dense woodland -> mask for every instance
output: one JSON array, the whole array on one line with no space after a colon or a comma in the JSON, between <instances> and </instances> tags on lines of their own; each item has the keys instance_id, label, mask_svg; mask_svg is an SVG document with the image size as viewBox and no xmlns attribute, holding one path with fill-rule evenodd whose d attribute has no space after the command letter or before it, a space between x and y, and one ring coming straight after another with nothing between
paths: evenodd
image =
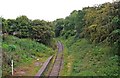
<instances>
[{"instance_id":1,"label":"dense woodland","mask_svg":"<svg viewBox=\"0 0 120 78\"><path fill-rule=\"evenodd\" d=\"M3 30L2 30L4 35L5 32L7 34L16 36L20 38L30 38L35 40L41 43L43 43L47 45L50 45L51 38L53 38L54 34L53 30L52 29L52 24L51 22L47 22L43 20L35 19L37 20L31 20L29 19L25 16L21 16L19 17L15 18L17 19L7 19L7 20L3 18L2 19Z\"/></svg>"},{"instance_id":2,"label":"dense woodland","mask_svg":"<svg viewBox=\"0 0 120 78\"><path fill-rule=\"evenodd\" d=\"M104 41L106 38L109 42L113 43L114 42L118 42L119 38L120 26L119 28L120 22L120 12L119 8L120 8L119 2L115 2L117 3L107 3L99 5L93 6L95 7L86 7L81 10L76 11L75 9L69 16L67 16L64 20L63 18L55 20L56 21L50 22L49 22L42 20L37 19L33 20L28 19L26 16L20 16L15 19L6 19L2 18L2 22L3 30L2 29L3 34L6 33L10 35L14 35L20 38L29 38L34 39L39 42L46 44L51 44L49 43L52 37L53 38L54 36L54 31L55 30L55 34L56 37L60 36L64 36L66 40L69 36L74 36L75 34L75 38L88 38L92 42L98 43ZM54 27L56 29L54 29L53 29L53 25Z\"/></svg>"},{"instance_id":3,"label":"dense woodland","mask_svg":"<svg viewBox=\"0 0 120 78\"><path fill-rule=\"evenodd\" d=\"M112 68L112 63L116 63L114 68L109 71L108 72L109 68L101 71L101 74L98 74L95 70L96 74L97 75L106 75L110 76L111 75L116 76L119 71L119 60L118 60L120 56L120 2L118 2L108 3L110 2L102 4L93 6L94 7L86 7L81 10L74 10L74 11L70 13L71 14L64 19L62 18L57 19L54 21L50 22L42 20L37 19L33 20L29 19L28 17L24 15L20 16L15 19L8 19L0 18L2 19L2 23L3 41L3 51L5 51L6 54L8 50L6 50L6 45L4 45L4 44L8 44L7 39L12 39L7 37L10 36L10 35L18 37L20 39L30 39L48 47L54 49L56 48L55 43L55 38L59 39L57 40L62 40L65 46L63 47L67 47L69 48L72 44L74 45L75 42L76 46L73 46L72 46L74 50L70 50L76 52L73 52L79 55L77 52L78 51L83 51L88 48L88 44L95 45L95 46L89 46L91 47L90 50L94 48L94 50L96 45L104 45L109 47L111 48L107 48L110 50L107 55L110 55L115 61L111 63L110 68ZM72 71L71 69L71 73L78 73L84 69L81 69L78 71L75 70L79 70L73 66L73 70ZM88 74L94 75L92 72L92 74L87 72L88 73L84 75L88 76L90 75ZM79 73L81 74L72 74L75 75L82 75L84 74ZM69 73L65 74L62 75L72 75ZM82 46L82 41L79 45L80 40L81 42L83 39L83 44ZM66 69L62 72L66 72L68 70ZM8 46L10 47L15 48L14 46ZM84 57L81 57L80 59L84 59ZM14 43L18 45L20 43ZM68 55L72 55L72 52ZM80 45L82 49L80 50L80 46L79 48ZM108 71L106 72L103 74L104 71ZM83 48L85 46L86 44L86 48ZM97 50L99 48L96 48L96 52ZM103 56L104 54L104 49L103 51ZM90 57L94 57L94 54L93 56ZM79 60L75 61L78 62ZM72 72L73 71L75 71L77 72ZM76 51L75 48L77 48ZM51 52L50 56L52 54ZM100 47L103 48L105 47ZM79 58L75 58L78 59L79 59ZM81 67L82 68L82 64Z\"/></svg>"},{"instance_id":4,"label":"dense woodland","mask_svg":"<svg viewBox=\"0 0 120 78\"><path fill-rule=\"evenodd\" d=\"M119 32L120 34L120 26L119 28L120 22L120 4L119 2L117 3L107 3L92 7L86 7L81 10L77 11L75 10L68 16L64 19L57 19L55 22L55 33L56 37L60 36L64 36L66 40L69 36L74 36L75 34L75 38L86 38L90 40L91 42L98 43L103 41L106 40L111 43L118 42L120 37Z\"/></svg>"},{"instance_id":5,"label":"dense woodland","mask_svg":"<svg viewBox=\"0 0 120 78\"><path fill-rule=\"evenodd\" d=\"M74 36L76 40L77 39L84 38L88 39L91 43L100 43L105 42L110 44L108 45L112 45L115 44L117 46L118 50L115 54L120 55L120 24L120 2L116 2L114 3L106 3L99 5L91 7L86 7L81 10L76 11L75 9L69 16L68 16L64 19L56 19L58 20L54 21L55 25L55 35L56 37L61 36L65 37L64 38L64 39L68 39L69 37Z\"/></svg>"}]
</instances>

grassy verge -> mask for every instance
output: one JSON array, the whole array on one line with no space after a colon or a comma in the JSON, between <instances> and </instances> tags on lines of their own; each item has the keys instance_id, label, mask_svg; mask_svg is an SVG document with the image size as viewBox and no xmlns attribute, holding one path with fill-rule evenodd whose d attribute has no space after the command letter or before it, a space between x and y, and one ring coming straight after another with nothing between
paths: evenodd
<instances>
[{"instance_id":1,"label":"grassy verge","mask_svg":"<svg viewBox=\"0 0 120 78\"><path fill-rule=\"evenodd\" d=\"M54 50L49 47L46 46L37 42L33 41L29 39L20 39L16 37L12 36L6 36L3 42L2 41L3 56L3 76L8 75L10 75L11 71L11 61L13 58L14 62L14 67L16 68L20 68L28 66L36 61L36 59L39 59L40 62L44 62L48 57L54 54ZM35 68L35 71L39 70L40 68L39 69ZM29 74L31 74L30 72ZM33 70L34 72L34 69Z\"/></svg>"},{"instance_id":2,"label":"grassy verge","mask_svg":"<svg viewBox=\"0 0 120 78\"><path fill-rule=\"evenodd\" d=\"M64 46L63 55L63 60L64 58L63 62L63 66L62 69L60 73L60 76L70 76L70 75L72 71L71 68L72 70L71 66L72 68L71 64L72 66L73 60L74 60L72 56L68 54L68 49L65 43L67 42L61 38L57 39L60 41L61 41Z\"/></svg>"},{"instance_id":3,"label":"grassy verge","mask_svg":"<svg viewBox=\"0 0 120 78\"><path fill-rule=\"evenodd\" d=\"M115 55L113 51L116 51L112 49L114 48L112 47L111 47L104 43L96 44L91 44L88 40L84 39L80 39L75 41L73 37L70 38L66 40L62 39L62 38L60 39L64 45L64 67L61 73L62 76L118 76L119 74L118 57L118 55Z\"/></svg>"}]
</instances>

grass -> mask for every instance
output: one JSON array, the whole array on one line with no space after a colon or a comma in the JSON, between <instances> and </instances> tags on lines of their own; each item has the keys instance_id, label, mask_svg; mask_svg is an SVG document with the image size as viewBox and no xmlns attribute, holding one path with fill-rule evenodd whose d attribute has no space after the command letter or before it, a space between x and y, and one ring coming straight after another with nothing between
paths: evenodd
<instances>
[{"instance_id":1,"label":"grass","mask_svg":"<svg viewBox=\"0 0 120 78\"><path fill-rule=\"evenodd\" d=\"M14 75L22 75L22 76L35 76L40 69L47 58L41 59L39 58L39 60L32 60L31 62L28 63L22 64L15 69L15 70L17 70L17 72L14 72ZM19 74L19 72L21 72L21 70L25 72L25 74ZM39 65L36 66L36 63L39 63ZM18 73L18 74L17 74Z\"/></svg>"},{"instance_id":2,"label":"grass","mask_svg":"<svg viewBox=\"0 0 120 78\"><path fill-rule=\"evenodd\" d=\"M94 44L89 42L88 40L84 39L75 40L74 37L71 37L66 40L64 40L63 38L59 38L55 39L58 40L62 42L64 46L64 62L63 69L60 73L60 76L118 76L119 74L118 57L119 56L115 54L116 52L115 48L107 45L106 43ZM40 68L42 66L36 67L38 66L34 66L34 64L38 58L40 59L39 62L43 62L50 56L56 53L55 52L55 51L48 47L42 44L36 42L29 39L20 39L16 37L12 36L7 36L2 44L3 54L3 65L4 63L3 70L3 74L6 75L10 75L11 71L10 64L11 59L15 60L14 61L14 65L16 69L23 69L28 70L25 75L29 76L31 73L31 75L35 75ZM48 75L50 71L54 61L54 57L46 71L48 72L44 73L44 75ZM31 71L33 72L28 72Z\"/></svg>"},{"instance_id":3,"label":"grass","mask_svg":"<svg viewBox=\"0 0 120 78\"><path fill-rule=\"evenodd\" d=\"M62 69L64 69L60 72L60 76L70 76L71 72L72 72L71 67L73 66L71 66L73 62L73 60L74 60L72 56L69 55L68 49L65 43L65 39L64 41L62 38L58 38L55 40L61 41L64 47L63 53L63 57L64 61L63 59L64 64Z\"/></svg>"},{"instance_id":4,"label":"grass","mask_svg":"<svg viewBox=\"0 0 120 78\"><path fill-rule=\"evenodd\" d=\"M105 43L95 44L91 44L88 40L84 39L74 40L74 37L72 37L70 38L66 40L65 40L61 38L58 40L61 40L64 45L64 67L61 74L63 76L118 76L119 74L118 57L118 55L115 55L112 49L114 49L113 47L109 46Z\"/></svg>"},{"instance_id":5,"label":"grass","mask_svg":"<svg viewBox=\"0 0 120 78\"><path fill-rule=\"evenodd\" d=\"M10 68L12 58L14 61L14 67L16 68L21 66L25 67L23 66L27 65L29 66L29 64L34 63L32 62L39 58L41 62L45 61L48 57L54 54L54 50L49 47L46 46L37 42L33 41L30 39L20 39L16 37L12 36L6 36L4 41L2 42L3 56L3 65L4 63L3 68L3 76L8 75L10 75L11 71L11 66Z\"/></svg>"}]
</instances>

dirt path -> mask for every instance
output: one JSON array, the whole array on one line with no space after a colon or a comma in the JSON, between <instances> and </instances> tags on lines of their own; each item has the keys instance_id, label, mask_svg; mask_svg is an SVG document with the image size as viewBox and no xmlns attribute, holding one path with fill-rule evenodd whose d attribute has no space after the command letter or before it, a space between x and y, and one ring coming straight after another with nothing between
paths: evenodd
<instances>
[{"instance_id":1,"label":"dirt path","mask_svg":"<svg viewBox=\"0 0 120 78\"><path fill-rule=\"evenodd\" d=\"M14 75L12 76L34 76L34 75L39 69L43 64L44 63L38 60L33 60L31 63L22 65L14 69Z\"/></svg>"},{"instance_id":2,"label":"dirt path","mask_svg":"<svg viewBox=\"0 0 120 78\"><path fill-rule=\"evenodd\" d=\"M63 47L62 43L58 41L57 45L58 47L58 51L54 64L52 69L49 75L50 76L55 76L55 77L59 76L59 73L62 65L61 65L63 61Z\"/></svg>"}]
</instances>

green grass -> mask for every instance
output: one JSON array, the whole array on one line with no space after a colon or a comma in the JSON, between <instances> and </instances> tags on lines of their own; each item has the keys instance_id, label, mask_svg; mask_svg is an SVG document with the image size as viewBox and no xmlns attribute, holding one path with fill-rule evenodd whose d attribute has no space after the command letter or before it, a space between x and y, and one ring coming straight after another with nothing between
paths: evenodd
<instances>
[{"instance_id":1,"label":"green grass","mask_svg":"<svg viewBox=\"0 0 120 78\"><path fill-rule=\"evenodd\" d=\"M20 39L16 37L12 36L6 36L5 40L2 42L3 56L3 65L4 63L3 68L3 75L10 75L11 70L10 66L10 62L12 58L14 61L14 67L18 67L22 65L31 63L32 61L38 59L36 58L41 58L42 60L40 61L45 61L48 57L54 54L54 50L49 47L46 46L37 42L33 41L30 39Z\"/></svg>"},{"instance_id":2,"label":"green grass","mask_svg":"<svg viewBox=\"0 0 120 78\"><path fill-rule=\"evenodd\" d=\"M114 48L109 46L105 43L95 44L91 44L88 40L84 39L74 40L74 38L72 37L70 38L66 40L65 40L61 38L60 39L64 45L64 71L63 69L61 75L66 76L118 76L119 72L118 59L118 55L115 55L113 51Z\"/></svg>"},{"instance_id":3,"label":"green grass","mask_svg":"<svg viewBox=\"0 0 120 78\"><path fill-rule=\"evenodd\" d=\"M118 55L116 55L115 56L114 51L116 51L114 47L109 46L105 43L95 44L91 44L88 40L84 39L75 40L74 37L71 37L66 40L62 39L64 38L59 38L55 40L59 40L63 43L64 47L64 65L63 69L60 73L61 76L117 76L119 71L118 62ZM5 75L9 75L11 71L11 69L9 63L12 58L14 61L14 65L17 69L17 67L27 65L32 64L32 62L38 58L42 59L39 61L43 62L50 56L56 53L55 52L55 51L48 47L42 44L36 42L29 39L20 39L16 37L12 36L7 36L2 44L3 54L3 74ZM35 68L35 71L38 71L38 68ZM33 71L32 73L34 74L35 72Z\"/></svg>"}]
</instances>

